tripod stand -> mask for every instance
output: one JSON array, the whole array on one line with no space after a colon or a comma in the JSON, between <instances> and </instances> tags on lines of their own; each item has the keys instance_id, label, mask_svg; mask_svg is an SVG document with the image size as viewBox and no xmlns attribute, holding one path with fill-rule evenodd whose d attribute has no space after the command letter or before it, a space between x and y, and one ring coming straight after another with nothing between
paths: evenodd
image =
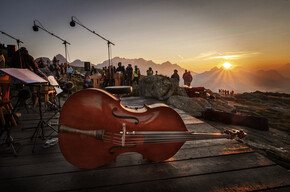
<instances>
[{"instance_id":1,"label":"tripod stand","mask_svg":"<svg viewBox=\"0 0 290 192\"><path fill-rule=\"evenodd\" d=\"M39 138L40 137L43 141L45 138L44 131L44 127L47 126L51 128L54 132L57 132L57 130L52 127L48 122L49 121L45 121L43 117L43 113L41 103L41 88L43 84L39 84L38 87L37 96L39 100L39 113L40 119L36 128L31 138L31 142L34 138L34 142L32 152L34 152L35 147L37 138Z\"/></svg>"}]
</instances>

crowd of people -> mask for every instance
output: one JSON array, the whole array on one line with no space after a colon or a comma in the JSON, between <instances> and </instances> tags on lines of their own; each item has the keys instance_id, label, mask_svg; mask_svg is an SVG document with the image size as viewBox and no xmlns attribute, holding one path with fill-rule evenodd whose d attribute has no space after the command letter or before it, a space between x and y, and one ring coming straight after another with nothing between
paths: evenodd
<instances>
[{"instance_id":1,"label":"crowd of people","mask_svg":"<svg viewBox=\"0 0 290 192\"><path fill-rule=\"evenodd\" d=\"M13 65L9 67L22 68L26 68L30 70L43 77L46 77L50 75L54 76L56 80L63 78L69 81L72 77L74 70L67 62L63 63L59 63L59 61L55 56L50 64L49 59L46 64L42 58L40 58L37 63L32 56L28 52L26 48L22 47L15 53L11 63ZM116 82L116 75L119 75L120 81L120 85L123 86L123 85L132 86L132 84L136 82L138 85L141 76L141 72L136 64L133 69L132 64L128 64L126 68L121 62L118 62L118 66L116 67L112 65L108 67L103 67L100 74L103 87L110 86L114 86ZM84 77L84 88L93 87L93 83L91 77L91 76L100 72L93 65L91 69ZM190 86L193 79L190 71L185 70L184 74L181 76L184 81L184 85ZM180 79L177 69L175 69L173 75L172 73L171 78L176 79L179 83ZM5 58L1 52L0 55L0 67L5 67ZM146 72L148 76L154 75L153 69L150 66ZM158 71L155 71L155 76L158 75ZM224 92L225 95L228 92ZM19 58L21 54L21 59Z\"/></svg>"},{"instance_id":2,"label":"crowd of people","mask_svg":"<svg viewBox=\"0 0 290 192\"><path fill-rule=\"evenodd\" d=\"M218 92L219 90L219 94L227 96L231 95L232 97L234 95L234 91L233 90L231 91L223 89L219 89Z\"/></svg>"},{"instance_id":3,"label":"crowd of people","mask_svg":"<svg viewBox=\"0 0 290 192\"><path fill-rule=\"evenodd\" d=\"M108 67L106 66L102 68L102 74L101 72L103 83L103 87L109 86L107 85L114 86L115 84L116 74L118 74L120 79L120 84L121 86L125 85L130 86L135 82L138 84L139 84L139 80L141 76L140 70L136 64L134 67L134 69L133 70L132 64L128 64L126 68L125 67L121 62L118 62L118 66L117 68L114 66L110 66Z\"/></svg>"},{"instance_id":4,"label":"crowd of people","mask_svg":"<svg viewBox=\"0 0 290 192\"><path fill-rule=\"evenodd\" d=\"M42 77L46 79L47 79L48 76L53 75L57 81L61 78L64 78L68 80L72 79L71 78L71 75L74 71L72 67L66 62L60 64L56 57L53 58L52 63L48 60L47 60L46 64L45 61L41 58L37 61L30 55L28 51L25 47L21 47L21 48L17 50L9 62L7 64L4 55L1 51L0 54L0 68L9 68L7 67L16 68L23 68L28 69Z\"/></svg>"}]
</instances>

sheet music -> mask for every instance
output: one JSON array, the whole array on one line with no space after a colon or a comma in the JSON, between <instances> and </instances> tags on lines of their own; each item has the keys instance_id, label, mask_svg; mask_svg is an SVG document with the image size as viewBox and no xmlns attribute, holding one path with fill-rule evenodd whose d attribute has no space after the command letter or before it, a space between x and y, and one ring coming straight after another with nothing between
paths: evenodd
<instances>
[{"instance_id":1,"label":"sheet music","mask_svg":"<svg viewBox=\"0 0 290 192\"><path fill-rule=\"evenodd\" d=\"M59 85L55 78L53 77L55 76L48 76L47 78L50 84L50 85L55 86L59 86Z\"/></svg>"},{"instance_id":2,"label":"sheet music","mask_svg":"<svg viewBox=\"0 0 290 192\"><path fill-rule=\"evenodd\" d=\"M47 83L48 82L33 72L27 69L11 68L2 68L4 69L0 69L0 71L1 71L18 80L25 84L43 83Z\"/></svg>"},{"instance_id":3,"label":"sheet music","mask_svg":"<svg viewBox=\"0 0 290 192\"><path fill-rule=\"evenodd\" d=\"M56 87L54 87L55 91L56 91L56 95L57 95L62 92L64 91L60 88Z\"/></svg>"}]
</instances>

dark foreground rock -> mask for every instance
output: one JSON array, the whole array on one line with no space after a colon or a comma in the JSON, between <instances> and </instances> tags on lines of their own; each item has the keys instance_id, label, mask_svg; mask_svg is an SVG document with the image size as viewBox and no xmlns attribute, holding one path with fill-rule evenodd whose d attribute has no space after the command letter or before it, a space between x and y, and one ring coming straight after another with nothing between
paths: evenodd
<instances>
[{"instance_id":1,"label":"dark foreground rock","mask_svg":"<svg viewBox=\"0 0 290 192\"><path fill-rule=\"evenodd\" d=\"M277 93L265 93L257 91L252 93L245 93L233 96L235 97L228 102L237 109L237 111L245 114L252 115L260 117L266 117L269 121L269 126L273 128L285 131L289 134L290 132L290 95L282 93L281 94ZM228 99L225 96L224 99Z\"/></svg>"},{"instance_id":2,"label":"dark foreground rock","mask_svg":"<svg viewBox=\"0 0 290 192\"><path fill-rule=\"evenodd\" d=\"M174 93L178 86L178 82L175 80L168 77L163 76L159 75L153 75L151 76L147 76L142 78L140 81L138 86L135 86L135 88L139 94L141 96L153 98L157 99L162 101L167 99L174 94Z\"/></svg>"}]
</instances>

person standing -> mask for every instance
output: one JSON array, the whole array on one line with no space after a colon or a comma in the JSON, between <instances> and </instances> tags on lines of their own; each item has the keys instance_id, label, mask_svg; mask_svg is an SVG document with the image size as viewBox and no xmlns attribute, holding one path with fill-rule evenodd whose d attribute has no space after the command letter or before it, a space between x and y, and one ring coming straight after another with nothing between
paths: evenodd
<instances>
[{"instance_id":1,"label":"person standing","mask_svg":"<svg viewBox=\"0 0 290 192\"><path fill-rule=\"evenodd\" d=\"M190 86L193 78L192 77L191 73L190 72L189 70L183 78L184 78L184 85Z\"/></svg>"},{"instance_id":2,"label":"person standing","mask_svg":"<svg viewBox=\"0 0 290 192\"><path fill-rule=\"evenodd\" d=\"M125 70L124 65L123 67L121 62L118 62L118 66L116 70L116 72L121 72L122 74L122 76L120 80L121 80L121 85L124 85L125 75Z\"/></svg>"},{"instance_id":3,"label":"person standing","mask_svg":"<svg viewBox=\"0 0 290 192\"><path fill-rule=\"evenodd\" d=\"M57 58L55 56L53 59L53 71L52 72L54 76L55 76L57 80L60 78L60 73L59 60L55 59Z\"/></svg>"},{"instance_id":4,"label":"person standing","mask_svg":"<svg viewBox=\"0 0 290 192\"><path fill-rule=\"evenodd\" d=\"M133 69L131 64L128 64L128 65L125 72L126 74L126 83L128 86L132 86L132 79L133 73Z\"/></svg>"},{"instance_id":5,"label":"person standing","mask_svg":"<svg viewBox=\"0 0 290 192\"><path fill-rule=\"evenodd\" d=\"M65 62L63 68L64 66L64 74L67 74L68 64L68 62Z\"/></svg>"},{"instance_id":6,"label":"person standing","mask_svg":"<svg viewBox=\"0 0 290 192\"><path fill-rule=\"evenodd\" d=\"M68 63L67 73L68 75L68 79L71 80L73 71L72 65L71 67Z\"/></svg>"},{"instance_id":7,"label":"person standing","mask_svg":"<svg viewBox=\"0 0 290 192\"><path fill-rule=\"evenodd\" d=\"M103 81L103 87L107 87L108 84L110 79L109 72L109 68L108 70L106 66L105 68L104 66L102 75Z\"/></svg>"},{"instance_id":8,"label":"person standing","mask_svg":"<svg viewBox=\"0 0 290 192\"><path fill-rule=\"evenodd\" d=\"M184 85L187 85L188 83L186 77L188 73L186 69L182 77L184 81Z\"/></svg>"},{"instance_id":9,"label":"person standing","mask_svg":"<svg viewBox=\"0 0 290 192\"><path fill-rule=\"evenodd\" d=\"M1 50L0 51L0 68L5 68L5 58Z\"/></svg>"},{"instance_id":10,"label":"person standing","mask_svg":"<svg viewBox=\"0 0 290 192\"><path fill-rule=\"evenodd\" d=\"M139 84L140 74L141 76L139 68L135 65L135 67L133 75L134 79L133 78L132 85L136 80L137 84Z\"/></svg>"},{"instance_id":11,"label":"person standing","mask_svg":"<svg viewBox=\"0 0 290 192\"><path fill-rule=\"evenodd\" d=\"M176 79L179 83L180 79L180 78L178 74L178 70L175 69L173 74L172 74L171 78Z\"/></svg>"},{"instance_id":12,"label":"person standing","mask_svg":"<svg viewBox=\"0 0 290 192\"><path fill-rule=\"evenodd\" d=\"M12 59L12 61L11 63L13 68L24 68L28 69L33 72L36 73L38 72L38 65L34 59L28 52L28 51L25 47L21 47L21 48L17 50ZM21 60L20 58L21 55Z\"/></svg>"},{"instance_id":13,"label":"person standing","mask_svg":"<svg viewBox=\"0 0 290 192\"><path fill-rule=\"evenodd\" d=\"M153 75L154 72L153 71L151 67L149 67L149 69L147 71L147 76L149 76Z\"/></svg>"}]
</instances>

